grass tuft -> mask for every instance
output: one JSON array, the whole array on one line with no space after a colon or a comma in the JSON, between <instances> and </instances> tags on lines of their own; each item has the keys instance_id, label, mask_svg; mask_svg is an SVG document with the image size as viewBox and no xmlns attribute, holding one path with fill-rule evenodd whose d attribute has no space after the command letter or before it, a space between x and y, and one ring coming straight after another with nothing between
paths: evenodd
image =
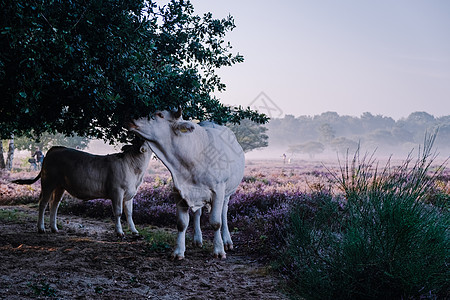
<instances>
[{"instance_id":1,"label":"grass tuft","mask_svg":"<svg viewBox=\"0 0 450 300\"><path fill-rule=\"evenodd\" d=\"M170 250L174 246L176 242L176 236L173 232L166 230L158 228L153 229L147 226L146 227L142 227L138 229L141 236L148 242L149 246L148 250L151 252L166 252Z\"/></svg>"},{"instance_id":2,"label":"grass tuft","mask_svg":"<svg viewBox=\"0 0 450 300\"><path fill-rule=\"evenodd\" d=\"M432 171L431 166L435 156L430 153L435 136L431 135L426 138L423 150L414 164L410 156L399 167L391 167L389 162L381 171L372 155L360 157L358 150L351 161L347 156L345 164L340 168L340 172L334 175L342 191L342 198L332 196L328 194L320 195L314 213L311 207L296 205L291 213L290 235L284 261L280 264L288 279L291 293L309 299L374 299L445 298L450 288L449 255L450 244L449 240L450 216L449 211L441 206L433 206L427 200L432 193L436 198L435 181L443 170L442 166Z\"/></svg>"}]
</instances>

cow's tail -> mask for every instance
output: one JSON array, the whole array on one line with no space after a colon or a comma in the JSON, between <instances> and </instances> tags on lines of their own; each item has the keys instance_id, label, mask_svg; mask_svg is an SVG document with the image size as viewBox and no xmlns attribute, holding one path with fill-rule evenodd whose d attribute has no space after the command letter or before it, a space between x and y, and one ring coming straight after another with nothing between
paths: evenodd
<instances>
[{"instance_id":1,"label":"cow's tail","mask_svg":"<svg viewBox=\"0 0 450 300\"><path fill-rule=\"evenodd\" d=\"M34 183L41 178L41 171L37 176L36 178L32 179L23 179L13 180L12 183L23 185L28 184L32 184Z\"/></svg>"}]
</instances>

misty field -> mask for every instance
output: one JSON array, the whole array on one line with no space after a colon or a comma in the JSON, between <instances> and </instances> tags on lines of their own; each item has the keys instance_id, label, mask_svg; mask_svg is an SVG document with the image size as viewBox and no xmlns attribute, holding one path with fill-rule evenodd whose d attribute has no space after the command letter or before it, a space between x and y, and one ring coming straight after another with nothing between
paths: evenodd
<instances>
[{"instance_id":1,"label":"misty field","mask_svg":"<svg viewBox=\"0 0 450 300\"><path fill-rule=\"evenodd\" d=\"M230 229L235 246L225 262L213 260L208 251L188 248L185 262L173 263L168 258L175 243L176 216L170 175L159 161L151 161L148 173L134 200L133 217L144 239L139 241L117 241L113 234L111 201L107 200L80 201L66 194L59 210L59 225L63 235L95 231L97 235L84 234L86 238L101 238L103 246L109 243L114 249L128 253L131 265L145 264L141 259L152 257L157 260L162 284L167 289L155 294L161 297L171 289L180 293L180 282L170 270L176 268L187 282L198 281L212 264L221 270L221 281L209 287L217 298L243 296L248 298L273 299L287 297L313 299L369 299L390 298L435 299L449 297L449 280L450 170L427 154L420 158L381 162L369 156L350 157L339 163L300 160L287 165L280 160L247 160L244 180L230 200L228 216ZM19 186L8 183L12 179L36 176L37 172L3 173L0 184L0 221L4 227L16 223L27 223L28 239L33 235L35 219L22 215L36 209L40 188L39 181L31 186ZM48 273L46 281L33 278L21 283L25 288L22 295L68 297L72 291L60 281L51 280ZM143 277L157 270L128 270L128 278L119 282L137 297L148 296L151 284L158 284L158 278L150 283ZM115 284L106 282L85 283L84 295L113 295L106 292ZM11 236L1 239L0 247L5 256L9 250L18 253L17 247L27 243L14 241ZM204 282L204 286L191 287L193 291L170 295L183 298L208 295L204 288L211 284ZM211 247L211 233L205 212L202 217L205 248ZM54 234L37 235L33 238L43 249L54 241ZM106 225L110 233L101 237L91 225L95 220ZM112 265L117 264L111 256L122 255L109 249L101 249L106 253L103 259ZM23 253L14 257L25 264L31 257ZM130 248L138 248L141 252L133 259ZM246 295L237 288L243 284L250 294ZM98 267L93 261L83 261L87 266ZM73 228L73 221L76 217L79 228ZM11 282L8 290L15 290ZM210 281L218 276L215 272ZM200 268L196 261L201 260Z\"/></svg>"}]
</instances>

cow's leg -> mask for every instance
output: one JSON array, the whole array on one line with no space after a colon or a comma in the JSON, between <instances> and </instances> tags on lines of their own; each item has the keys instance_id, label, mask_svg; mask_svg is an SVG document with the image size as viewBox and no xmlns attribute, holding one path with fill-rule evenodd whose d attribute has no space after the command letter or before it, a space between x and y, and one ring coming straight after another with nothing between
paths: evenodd
<instances>
[{"instance_id":1,"label":"cow's leg","mask_svg":"<svg viewBox=\"0 0 450 300\"><path fill-rule=\"evenodd\" d=\"M212 209L210 215L210 223L214 231L214 239L213 243L214 245L214 249L213 253L216 258L222 258L222 259L226 258L226 255L223 242L221 235L222 217L223 206L225 194L225 186L226 185L222 184L218 186L213 195L212 204Z\"/></svg>"},{"instance_id":2,"label":"cow's leg","mask_svg":"<svg viewBox=\"0 0 450 300\"><path fill-rule=\"evenodd\" d=\"M42 187L42 188L39 199L39 207L38 222L37 227L38 225L38 233L45 233L44 216L47 206L53 191L54 190L50 189Z\"/></svg>"},{"instance_id":3,"label":"cow's leg","mask_svg":"<svg viewBox=\"0 0 450 300\"><path fill-rule=\"evenodd\" d=\"M184 259L185 245L185 236L186 232L189 222L189 214L187 205L182 201L177 201L177 227L178 233L177 240L177 244L172 256L173 259L178 260Z\"/></svg>"},{"instance_id":4,"label":"cow's leg","mask_svg":"<svg viewBox=\"0 0 450 300\"><path fill-rule=\"evenodd\" d=\"M231 237L228 226L227 220L228 204L230 196L226 196L224 200L222 214L222 237L224 245L224 249L227 250L232 250L233 248L233 244L231 238Z\"/></svg>"},{"instance_id":5,"label":"cow's leg","mask_svg":"<svg viewBox=\"0 0 450 300\"><path fill-rule=\"evenodd\" d=\"M52 195L52 198L50 202L50 225L51 231L55 233L58 232L57 223L57 212L61 199L62 196L64 192L64 189L58 188L56 189L55 189Z\"/></svg>"},{"instance_id":6,"label":"cow's leg","mask_svg":"<svg viewBox=\"0 0 450 300\"><path fill-rule=\"evenodd\" d=\"M111 198L112 202L112 207L114 216L115 226L115 230L118 236L123 237L124 233L121 224L121 219L123 203L123 192L116 191L114 194Z\"/></svg>"},{"instance_id":7,"label":"cow's leg","mask_svg":"<svg viewBox=\"0 0 450 300\"><path fill-rule=\"evenodd\" d=\"M201 248L202 246L202 233L200 225L200 221L202 213L202 209L201 208L197 210L194 215L194 234L193 245Z\"/></svg>"},{"instance_id":8,"label":"cow's leg","mask_svg":"<svg viewBox=\"0 0 450 300\"><path fill-rule=\"evenodd\" d=\"M139 233L135 227L135 225L132 218L133 206L133 199L126 201L124 201L123 205L125 214L127 219L127 221L129 228L133 235L139 235Z\"/></svg>"}]
</instances>

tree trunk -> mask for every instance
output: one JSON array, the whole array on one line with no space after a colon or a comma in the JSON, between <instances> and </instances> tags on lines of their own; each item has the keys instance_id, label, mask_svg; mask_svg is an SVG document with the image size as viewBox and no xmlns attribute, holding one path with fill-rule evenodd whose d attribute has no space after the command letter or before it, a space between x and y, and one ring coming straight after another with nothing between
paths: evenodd
<instances>
[{"instance_id":1,"label":"tree trunk","mask_svg":"<svg viewBox=\"0 0 450 300\"><path fill-rule=\"evenodd\" d=\"M14 138L13 135L9 142L9 147L6 162L6 169L9 171L11 171L13 165L14 151Z\"/></svg>"},{"instance_id":2,"label":"tree trunk","mask_svg":"<svg viewBox=\"0 0 450 300\"><path fill-rule=\"evenodd\" d=\"M1 154L0 161L0 169L5 169L5 163L4 156L3 152L4 152L3 146L3 142L4 141L0 140L0 150Z\"/></svg>"}]
</instances>

